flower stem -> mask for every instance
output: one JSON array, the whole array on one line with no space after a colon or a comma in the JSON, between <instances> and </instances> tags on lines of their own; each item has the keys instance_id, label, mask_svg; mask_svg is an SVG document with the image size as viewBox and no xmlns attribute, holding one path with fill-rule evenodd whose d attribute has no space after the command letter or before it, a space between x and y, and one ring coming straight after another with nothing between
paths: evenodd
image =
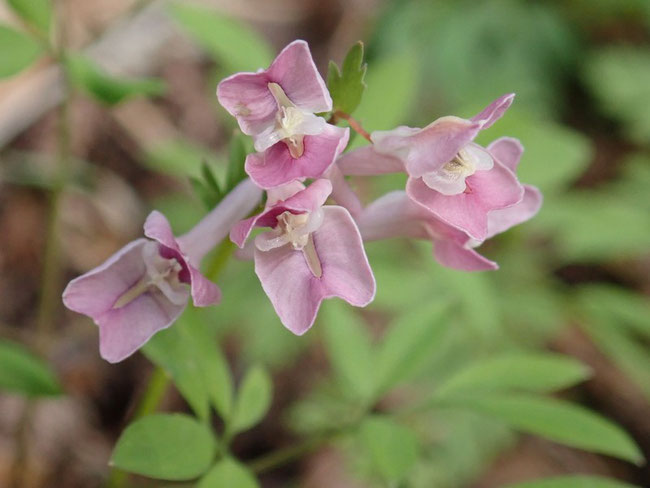
<instances>
[{"instance_id":1,"label":"flower stem","mask_svg":"<svg viewBox=\"0 0 650 488\"><path fill-rule=\"evenodd\" d=\"M164 396L170 383L170 379L164 370L160 367L156 366L149 379L146 388L139 401L132 419L136 420L144 416L154 413ZM127 472L113 467L110 472L108 479L106 483L106 488L119 488L124 487L129 475Z\"/></svg>"},{"instance_id":2,"label":"flower stem","mask_svg":"<svg viewBox=\"0 0 650 488\"><path fill-rule=\"evenodd\" d=\"M248 467L257 474L271 471L298 459L305 455L310 453L344 435L356 428L359 422L357 421L306 440L296 445L276 450L266 455L259 457L248 463Z\"/></svg>"},{"instance_id":3,"label":"flower stem","mask_svg":"<svg viewBox=\"0 0 650 488\"><path fill-rule=\"evenodd\" d=\"M346 120L351 128L367 140L372 143L371 137L369 133L362 127L361 123L346 113L341 111L335 111L332 115L329 121L331 123L336 123L337 120L341 119Z\"/></svg>"}]
</instances>

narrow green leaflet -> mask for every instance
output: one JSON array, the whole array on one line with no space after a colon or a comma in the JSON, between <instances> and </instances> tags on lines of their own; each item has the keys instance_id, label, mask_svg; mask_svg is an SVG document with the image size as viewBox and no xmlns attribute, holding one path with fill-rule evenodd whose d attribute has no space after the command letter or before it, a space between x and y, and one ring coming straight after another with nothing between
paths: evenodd
<instances>
[{"instance_id":1,"label":"narrow green leaflet","mask_svg":"<svg viewBox=\"0 0 650 488\"><path fill-rule=\"evenodd\" d=\"M585 64L584 78L605 111L610 115L624 123L626 131L630 138L638 143L645 144L650 140L650 113L645 109L650 103L650 49L625 46L610 46L590 55Z\"/></svg>"},{"instance_id":2,"label":"narrow green leaflet","mask_svg":"<svg viewBox=\"0 0 650 488\"><path fill-rule=\"evenodd\" d=\"M370 416L363 421L359 429L359 440L369 454L373 468L384 480L390 483L396 483L404 479L417 460L419 449L417 437L411 430L397 423L389 417L375 416Z\"/></svg>"},{"instance_id":3,"label":"narrow green leaflet","mask_svg":"<svg viewBox=\"0 0 650 488\"><path fill-rule=\"evenodd\" d=\"M244 71L254 71L260 68L265 68L269 65L273 58L272 50L266 41L251 28L236 19L219 14L213 9L195 6L185 5L178 2L170 6L171 15L210 55L223 64L227 71L231 72Z\"/></svg>"},{"instance_id":4,"label":"narrow green leaflet","mask_svg":"<svg viewBox=\"0 0 650 488\"><path fill-rule=\"evenodd\" d=\"M174 326L156 334L143 348L144 353L150 360L164 369L171 375L177 388L188 402L199 418L207 419L209 415L209 407L211 403L223 418L228 418L232 407L232 381L228 366L215 339L209 332L205 324L195 309L189 306Z\"/></svg>"},{"instance_id":5,"label":"narrow green leaflet","mask_svg":"<svg viewBox=\"0 0 650 488\"><path fill-rule=\"evenodd\" d=\"M201 178L191 175L190 174L189 178L195 192L208 210L213 209L217 204L222 199L224 195L210 165L204 160L201 165Z\"/></svg>"},{"instance_id":6,"label":"narrow green leaflet","mask_svg":"<svg viewBox=\"0 0 650 488\"><path fill-rule=\"evenodd\" d=\"M373 360L370 339L361 319L347 304L339 301L326 302L322 308L321 329L324 334L325 344L330 362L339 383L349 397L364 401L368 401L372 393L374 383L373 372Z\"/></svg>"},{"instance_id":7,"label":"narrow green leaflet","mask_svg":"<svg viewBox=\"0 0 650 488\"><path fill-rule=\"evenodd\" d=\"M576 476L566 476L556 477L526 482L509 485L505 488L636 488L635 486L616 480L599 477L575 475Z\"/></svg>"},{"instance_id":8,"label":"narrow green leaflet","mask_svg":"<svg viewBox=\"0 0 650 488\"><path fill-rule=\"evenodd\" d=\"M144 417L130 424L124 431L119 439L112 455L111 464L122 470L158 479L169 480L189 480L204 474L214 460L216 444L209 427L186 415L176 414L157 414Z\"/></svg>"},{"instance_id":9,"label":"narrow green leaflet","mask_svg":"<svg viewBox=\"0 0 650 488\"><path fill-rule=\"evenodd\" d=\"M581 308L595 318L606 319L617 326L622 326L650 339L650 304L645 296L615 286L599 284L580 287L577 298Z\"/></svg>"},{"instance_id":10,"label":"narrow green leaflet","mask_svg":"<svg viewBox=\"0 0 650 488\"><path fill-rule=\"evenodd\" d=\"M570 357L557 354L545 353L511 353L477 362L468 366L446 380L435 392L434 398L443 398L459 394L471 394L479 392L500 391L513 389L534 392L549 392L569 387L588 378L590 373L588 368L578 361Z\"/></svg>"},{"instance_id":11,"label":"narrow green leaflet","mask_svg":"<svg viewBox=\"0 0 650 488\"><path fill-rule=\"evenodd\" d=\"M8 5L26 22L41 32L46 34L49 33L52 16L52 4L51 0L7 0Z\"/></svg>"},{"instance_id":12,"label":"narrow green leaflet","mask_svg":"<svg viewBox=\"0 0 650 488\"><path fill-rule=\"evenodd\" d=\"M209 398L203 376L201 361L193 348L193 342L184 330L187 326L183 315L174 326L159 332L141 349L148 359L165 370L172 378L175 386L188 403L196 415L202 419L209 419Z\"/></svg>"},{"instance_id":13,"label":"narrow green leaflet","mask_svg":"<svg viewBox=\"0 0 650 488\"><path fill-rule=\"evenodd\" d=\"M259 488L260 485L251 471L245 466L231 458L224 458L215 465L199 482L197 488Z\"/></svg>"},{"instance_id":14,"label":"narrow green leaflet","mask_svg":"<svg viewBox=\"0 0 650 488\"><path fill-rule=\"evenodd\" d=\"M0 25L0 66L0 78L4 78L15 75L33 63L42 53L42 48L37 42L25 34L4 25Z\"/></svg>"},{"instance_id":15,"label":"narrow green leaflet","mask_svg":"<svg viewBox=\"0 0 650 488\"><path fill-rule=\"evenodd\" d=\"M247 177L245 170L245 162L248 152L247 141L249 138L244 136L242 133L238 132L232 137L229 148L229 161L226 179L226 187L224 193L228 193L243 180Z\"/></svg>"},{"instance_id":16,"label":"narrow green leaflet","mask_svg":"<svg viewBox=\"0 0 650 488\"><path fill-rule=\"evenodd\" d=\"M643 456L634 442L624 430L608 420L585 408L555 399L510 393L501 395L469 396L462 399L457 397L449 400L446 405L464 406L471 409L497 418L516 429L524 432L538 435L569 446L616 457L639 464L643 461Z\"/></svg>"},{"instance_id":17,"label":"narrow green leaflet","mask_svg":"<svg viewBox=\"0 0 650 488\"><path fill-rule=\"evenodd\" d=\"M259 366L255 366L248 371L243 380L237 395L229 427L230 432L234 434L248 429L256 425L266 414L271 404L272 398L272 381L266 370Z\"/></svg>"},{"instance_id":18,"label":"narrow green leaflet","mask_svg":"<svg viewBox=\"0 0 650 488\"><path fill-rule=\"evenodd\" d=\"M61 394L61 388L54 374L46 363L26 350L23 346L9 341L0 341L0 389L29 396L51 396Z\"/></svg>"},{"instance_id":19,"label":"narrow green leaflet","mask_svg":"<svg viewBox=\"0 0 650 488\"><path fill-rule=\"evenodd\" d=\"M119 78L108 74L91 60L81 55L74 55L67 58L65 64L68 75L75 84L99 101L109 106L117 104L125 100L138 96L158 96L165 92L165 85L163 81L158 79L133 79Z\"/></svg>"},{"instance_id":20,"label":"narrow green leaflet","mask_svg":"<svg viewBox=\"0 0 650 488\"><path fill-rule=\"evenodd\" d=\"M412 312L406 314L390 327L378 349L376 364L376 394L380 395L400 382L412 376L440 345L451 323L448 319L449 303L443 298L414 308Z\"/></svg>"},{"instance_id":21,"label":"narrow green leaflet","mask_svg":"<svg viewBox=\"0 0 650 488\"><path fill-rule=\"evenodd\" d=\"M364 44L360 41L351 47L346 56L340 70L335 62L330 61L328 70L327 85L333 101L333 111L341 111L349 115L353 113L359 105L366 87L364 80L367 68L367 64L363 62L364 52Z\"/></svg>"}]
</instances>

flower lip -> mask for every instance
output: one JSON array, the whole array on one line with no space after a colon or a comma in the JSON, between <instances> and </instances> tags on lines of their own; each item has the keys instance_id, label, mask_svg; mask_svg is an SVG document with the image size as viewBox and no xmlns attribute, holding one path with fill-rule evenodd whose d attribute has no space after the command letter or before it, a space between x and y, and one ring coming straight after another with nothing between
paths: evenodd
<instances>
[{"instance_id":1,"label":"flower lip","mask_svg":"<svg viewBox=\"0 0 650 488\"><path fill-rule=\"evenodd\" d=\"M448 196L462 193L467 190L466 179L471 176L477 171L484 171L492 169L494 162L489 152L477 144L469 143L459 150L455 156L440 169L423 175L422 179L428 187L443 194Z\"/></svg>"},{"instance_id":2,"label":"flower lip","mask_svg":"<svg viewBox=\"0 0 650 488\"><path fill-rule=\"evenodd\" d=\"M331 193L332 189L332 185L330 181L325 179L320 179L315 181L306 188L301 189L294 194L285 198L268 207L261 213L248 219L241 221L232 228L230 235L231 240L241 248L243 248L244 244L254 227L265 227L276 228L278 224L278 217L282 214L286 212L293 214L311 213L317 211L325 202ZM299 185L293 185L297 190Z\"/></svg>"}]
</instances>

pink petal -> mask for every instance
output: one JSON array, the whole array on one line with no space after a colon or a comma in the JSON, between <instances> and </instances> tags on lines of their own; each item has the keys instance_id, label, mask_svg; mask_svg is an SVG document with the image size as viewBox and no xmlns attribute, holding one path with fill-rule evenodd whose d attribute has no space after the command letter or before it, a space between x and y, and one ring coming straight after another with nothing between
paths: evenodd
<instances>
[{"instance_id":1,"label":"pink petal","mask_svg":"<svg viewBox=\"0 0 650 488\"><path fill-rule=\"evenodd\" d=\"M513 92L502 96L495 100L482 111L471 119L473 121L479 123L482 130L489 128L492 125L503 115L513 102L515 95Z\"/></svg>"},{"instance_id":2,"label":"pink petal","mask_svg":"<svg viewBox=\"0 0 650 488\"><path fill-rule=\"evenodd\" d=\"M434 244L434 256L437 261L444 266L455 269L465 271L477 271L494 270L498 269L498 265L477 253L475 250L466 248L451 240L436 240Z\"/></svg>"},{"instance_id":3,"label":"pink petal","mask_svg":"<svg viewBox=\"0 0 650 488\"><path fill-rule=\"evenodd\" d=\"M122 295L140 280L146 271L142 256L142 247L147 243L147 239L142 238L131 242L114 254L103 263L97 267L71 281L63 291L63 302L68 309L87 315L95 320L112 307L117 300Z\"/></svg>"},{"instance_id":4,"label":"pink petal","mask_svg":"<svg viewBox=\"0 0 650 488\"><path fill-rule=\"evenodd\" d=\"M191 286L191 294L194 305L199 307L203 307L213 305L219 303L221 299L221 292L218 286L201 274L201 272L193 266L188 264L190 274Z\"/></svg>"},{"instance_id":5,"label":"pink petal","mask_svg":"<svg viewBox=\"0 0 650 488\"><path fill-rule=\"evenodd\" d=\"M331 195L334 201L348 210L355 219L360 215L363 209L362 203L357 195L352 189L350 185L339 168L337 164L333 164L328 170L325 175L332 184L332 193Z\"/></svg>"},{"instance_id":6,"label":"pink petal","mask_svg":"<svg viewBox=\"0 0 650 488\"><path fill-rule=\"evenodd\" d=\"M161 212L154 210L148 216L144 224L144 232L145 236L157 241L161 244L180 253L180 248L177 243L168 220L166 218Z\"/></svg>"},{"instance_id":7,"label":"pink petal","mask_svg":"<svg viewBox=\"0 0 650 488\"><path fill-rule=\"evenodd\" d=\"M276 187L267 190L267 195L266 208L270 207L276 204L281 201L285 200L299 192L305 189L305 185L298 181L292 181L292 182Z\"/></svg>"},{"instance_id":8,"label":"pink petal","mask_svg":"<svg viewBox=\"0 0 650 488\"><path fill-rule=\"evenodd\" d=\"M444 195L429 188L421 179L409 178L407 185L407 193L411 199L430 210L435 216L450 225L466 232L473 238L479 241L485 240L487 233L487 215L489 211L510 206L520 201L523 197L523 188L512 172L496 162L494 167L488 171L479 171L465 180L470 192L449 196Z\"/></svg>"},{"instance_id":9,"label":"pink petal","mask_svg":"<svg viewBox=\"0 0 650 488\"><path fill-rule=\"evenodd\" d=\"M180 315L186 306L178 306L173 304L159 294L145 293L123 307L116 309L110 309L95 320L99 327L100 339L100 354L106 360L112 363L118 362L128 357L141 347L157 332L170 326Z\"/></svg>"},{"instance_id":10,"label":"pink petal","mask_svg":"<svg viewBox=\"0 0 650 488\"><path fill-rule=\"evenodd\" d=\"M229 233L234 224L249 214L258 204L263 193L248 177L227 194L220 203L204 217L190 231L176 239L182 251L189 259L193 266L198 267L203 257L220 243Z\"/></svg>"},{"instance_id":11,"label":"pink petal","mask_svg":"<svg viewBox=\"0 0 650 488\"><path fill-rule=\"evenodd\" d=\"M438 119L422 129L418 130L400 127L391 131L376 131L371 135L376 151L400 157L404 160L407 173L413 177L418 178L429 172L436 171L453 158L461 148L474 139L481 128L479 123L452 116L447 116Z\"/></svg>"},{"instance_id":12,"label":"pink petal","mask_svg":"<svg viewBox=\"0 0 650 488\"><path fill-rule=\"evenodd\" d=\"M191 264L180 248L172 232L170 224L163 214L157 211L152 211L146 219L144 226L144 232L146 236L159 242L165 248L161 248L161 255L168 258L175 258L181 265L183 269L179 275L180 281L190 283L193 302L196 306L207 306L217 303L221 297L221 293L217 285L208 280L202 275L198 269Z\"/></svg>"},{"instance_id":13,"label":"pink petal","mask_svg":"<svg viewBox=\"0 0 650 488\"><path fill-rule=\"evenodd\" d=\"M501 163L514 173L516 173L516 170L522 156L524 149L519 140L514 138L506 137L502 137L492 142L487 148L488 152Z\"/></svg>"},{"instance_id":14,"label":"pink petal","mask_svg":"<svg viewBox=\"0 0 650 488\"><path fill-rule=\"evenodd\" d=\"M524 195L522 200L518 203L512 206L502 209L490 211L488 215L488 229L487 238L491 237L530 219L538 212L541 207L543 199L541 192L536 187L529 185L523 185L524 189Z\"/></svg>"},{"instance_id":15,"label":"pink petal","mask_svg":"<svg viewBox=\"0 0 650 488\"><path fill-rule=\"evenodd\" d=\"M373 145L358 148L343 154L337 161L338 166L344 175L359 175L363 176L390 173L405 172L404 163L398 158L388 154L381 153L375 150Z\"/></svg>"},{"instance_id":16,"label":"pink petal","mask_svg":"<svg viewBox=\"0 0 650 488\"><path fill-rule=\"evenodd\" d=\"M315 247L321 261L323 272L322 280L323 286L323 298L338 296L356 307L363 307L369 304L374 298L376 287L376 283L365 252L361 236L356 224L347 210L338 206L324 206L323 210L325 214L323 224L313 235Z\"/></svg>"},{"instance_id":17,"label":"pink petal","mask_svg":"<svg viewBox=\"0 0 650 488\"><path fill-rule=\"evenodd\" d=\"M270 81L277 83L281 86L288 98L298 107L313 113L327 112L332 109L332 101L326 86L315 65L307 43L302 40L296 40L285 47L273 62L267 71Z\"/></svg>"},{"instance_id":18,"label":"pink petal","mask_svg":"<svg viewBox=\"0 0 650 488\"><path fill-rule=\"evenodd\" d=\"M258 73L237 73L221 81L217 87L217 96L220 103L228 112L236 118L242 131L248 135L256 135L262 132L268 127L275 122L275 116L278 110L277 103L268 88L268 84L271 80L265 71Z\"/></svg>"},{"instance_id":19,"label":"pink petal","mask_svg":"<svg viewBox=\"0 0 650 488\"><path fill-rule=\"evenodd\" d=\"M319 279L311 273L302 252L293 250L290 245L264 252L255 250L255 270L263 287L282 322L289 330L298 335L305 333L313 324L322 299L338 296L356 306L364 306L371 302L375 293L375 281L364 251L360 235L350 214L341 207L327 206L323 208L325 216L322 226L313 235L315 247L322 266L322 275Z\"/></svg>"},{"instance_id":20,"label":"pink petal","mask_svg":"<svg viewBox=\"0 0 650 488\"><path fill-rule=\"evenodd\" d=\"M422 216L424 209L410 200L404 191L393 191L377 199L366 207L357 220L362 237L366 241L379 240L398 237L420 238L425 239L430 237L423 223L425 220Z\"/></svg>"},{"instance_id":21,"label":"pink petal","mask_svg":"<svg viewBox=\"0 0 650 488\"><path fill-rule=\"evenodd\" d=\"M282 142L277 143L262 153L251 154L246 158L245 170L254 182L259 186L266 189L283 185L297 179L312 178L319 178L330 167L346 146L349 138L349 129L336 127L328 124L322 134L311 136L304 136L303 142L304 146L304 152L302 156L296 159L292 157L286 144Z\"/></svg>"}]
</instances>

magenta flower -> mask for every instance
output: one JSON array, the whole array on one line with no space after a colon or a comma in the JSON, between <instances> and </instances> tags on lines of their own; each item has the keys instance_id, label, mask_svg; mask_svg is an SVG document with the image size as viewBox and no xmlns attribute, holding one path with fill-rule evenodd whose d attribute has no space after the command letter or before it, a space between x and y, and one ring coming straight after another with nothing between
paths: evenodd
<instances>
[{"instance_id":1,"label":"magenta flower","mask_svg":"<svg viewBox=\"0 0 650 488\"><path fill-rule=\"evenodd\" d=\"M239 223L231 231L231 240L242 248L254 227L268 227L272 230L256 235L254 256L256 274L282 322L289 330L298 335L305 333L313 324L322 300L333 297L339 297L355 306L364 307L373 300L375 292L375 280L369 265L358 228L347 210L339 206L323 205L333 189L329 180L320 179L306 187L296 182L270 192L266 208L262 213Z\"/></svg>"},{"instance_id":2,"label":"magenta flower","mask_svg":"<svg viewBox=\"0 0 650 488\"><path fill-rule=\"evenodd\" d=\"M487 216L490 211L514 205L523 198L523 189L514 175L495 160L488 150L472 142L480 130L486 129L499 119L512 102L514 95L510 94L497 99L479 114L469 120L451 116L438 119L423 129L419 129L402 126L390 131L377 131L371 135L374 145L372 151L384 155L381 166L390 167L390 162L398 159L402 161L409 176L406 191L410 198L428 209L441 220L468 233L472 238L481 241L487 237Z\"/></svg>"},{"instance_id":3,"label":"magenta flower","mask_svg":"<svg viewBox=\"0 0 650 488\"><path fill-rule=\"evenodd\" d=\"M226 236L232 224L250 211L256 205L261 193L250 181L245 181L234 190L190 232L176 239L167 220L160 212L154 211L147 218L144 225L144 234L149 239L141 238L128 244L98 267L71 281L63 292L63 301L68 309L90 316L99 327L101 356L108 361L114 363L125 359L141 347L158 331L168 327L177 319L184 309L190 296L196 306L207 306L220 302L221 292L217 286L202 275L197 268L204 254Z\"/></svg>"},{"instance_id":4,"label":"magenta flower","mask_svg":"<svg viewBox=\"0 0 650 488\"><path fill-rule=\"evenodd\" d=\"M225 109L236 118L242 131L254 138L254 147L260 154L249 155L246 161L246 172L262 188L276 187L296 179L316 178L322 175L346 146L349 136L349 130L330 125L316 113L332 111L332 101L325 84L317 70L306 42L298 40L285 47L267 70L261 70L256 73L238 73L223 80L217 87L217 97Z\"/></svg>"}]
</instances>

